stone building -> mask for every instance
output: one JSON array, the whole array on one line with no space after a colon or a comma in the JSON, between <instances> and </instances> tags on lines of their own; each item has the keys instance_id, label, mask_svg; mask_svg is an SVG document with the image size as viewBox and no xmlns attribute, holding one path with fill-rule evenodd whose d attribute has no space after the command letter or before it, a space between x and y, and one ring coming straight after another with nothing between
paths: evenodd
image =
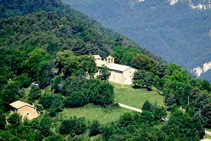
<instances>
[{"instance_id":1,"label":"stone building","mask_svg":"<svg viewBox=\"0 0 211 141\"><path fill-rule=\"evenodd\" d=\"M33 105L35 104L31 105L30 104L20 101L16 101L10 104L10 109L11 113L15 113L15 112L19 113L22 117L22 119L26 117L30 120L32 120L34 118L38 117L40 115L38 111L37 112L37 108Z\"/></svg>"},{"instance_id":2,"label":"stone building","mask_svg":"<svg viewBox=\"0 0 211 141\"><path fill-rule=\"evenodd\" d=\"M114 58L112 56L108 56L107 58L102 60L102 58L98 55L93 55L98 68L99 69L104 65L108 67L111 73L111 76L109 77L109 81L121 84L123 84L127 85L132 84L132 80L134 72L137 71L136 69L129 66L128 66L117 64L114 63ZM99 71L98 71L95 76L95 78L98 74L99 76Z\"/></svg>"}]
</instances>

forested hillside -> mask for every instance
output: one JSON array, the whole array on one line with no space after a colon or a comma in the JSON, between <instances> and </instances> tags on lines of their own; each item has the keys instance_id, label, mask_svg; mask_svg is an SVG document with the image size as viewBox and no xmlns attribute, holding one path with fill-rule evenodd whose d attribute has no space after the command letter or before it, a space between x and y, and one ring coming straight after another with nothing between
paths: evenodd
<instances>
[{"instance_id":1,"label":"forested hillside","mask_svg":"<svg viewBox=\"0 0 211 141\"><path fill-rule=\"evenodd\" d=\"M182 67L191 70L197 66L202 66L202 64L209 62L211 53L210 50L211 39L210 34L211 24L211 9L203 10L192 9L189 5L189 1L179 1L173 5L170 5L170 1L164 0L147 0L143 1L133 0L106 0L108 1L100 0L83 0L79 1L71 0L63 0L64 3L69 4L73 8L81 11L100 22L102 25L113 29L124 34L131 39L137 42L142 46L148 49L161 56L168 61L182 65ZM200 1L193 1L192 4L200 3ZM202 4L207 2L203 2Z\"/></svg>"},{"instance_id":2,"label":"forested hillside","mask_svg":"<svg viewBox=\"0 0 211 141\"><path fill-rule=\"evenodd\" d=\"M202 74L199 78L201 79L205 79L209 81L210 83L211 81L211 70L210 68L207 72L203 73Z\"/></svg>"},{"instance_id":3,"label":"forested hillside","mask_svg":"<svg viewBox=\"0 0 211 141\"><path fill-rule=\"evenodd\" d=\"M129 48L138 48L144 54L149 56L153 58L157 61L161 63L166 62L160 57L151 52L152 51L147 50L136 43L132 41L125 36L117 32L115 32L111 29L103 27L100 23L84 14L79 11L72 9L68 6L63 3L59 0L49 0L41 1L43 0L33 1L27 1L29 0L23 1L13 0L9 1L1 0L0 3L0 12L1 10L0 17L2 18L6 18L13 17L19 15L25 15L32 12L44 11L49 12L49 11L53 11L58 14L69 14L89 22L90 25L90 23L94 26L96 26L96 29L99 31L104 35L109 37L113 40L116 40L117 42L121 41L123 45L128 47Z\"/></svg>"},{"instance_id":4,"label":"forested hillside","mask_svg":"<svg viewBox=\"0 0 211 141\"><path fill-rule=\"evenodd\" d=\"M211 84L207 81L194 78L189 74L187 70L176 64L166 64L164 60L118 33L112 31L103 27L95 21L89 22L90 18L79 12L68 8L59 1L1 1L1 16L5 18L0 18L0 140L4 141L35 140L57 141L120 140L137 140L141 139L150 140L184 140L197 141L203 138L205 133L204 127L211 128L211 101L210 97L211 89ZM115 89L108 79L111 74L106 66L102 66L98 78L93 77L98 71L94 57L90 55L98 54L104 58L111 54L115 59L115 63L131 66L137 69L133 76L133 86L128 86L129 89L121 91L120 87ZM146 95L152 92L155 97L147 95L155 100L158 95L160 101L153 104L146 100L142 107L143 113L130 112L126 109L122 110L115 99L115 94L117 90L124 94L132 89L135 93L134 100L140 104L141 95ZM28 105L41 114L32 120L28 120L29 113L22 115L17 108L13 114L10 111L10 104L18 100L32 104ZM79 114L80 112L88 112L92 111L93 115L89 116L89 120ZM167 124L163 121L167 116L167 109L171 113ZM96 117L110 121L99 122ZM96 109L101 112L96 114ZM112 116L107 119L107 115ZM105 31L103 34L99 31ZM124 97L125 100L130 97ZM74 116L76 112L78 117ZM183 107L182 111L179 107Z\"/></svg>"}]
</instances>

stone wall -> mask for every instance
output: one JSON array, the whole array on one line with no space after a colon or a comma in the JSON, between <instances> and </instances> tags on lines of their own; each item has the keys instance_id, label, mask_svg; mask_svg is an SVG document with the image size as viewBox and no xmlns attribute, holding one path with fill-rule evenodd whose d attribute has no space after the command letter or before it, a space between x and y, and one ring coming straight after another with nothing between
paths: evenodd
<instances>
[{"instance_id":1,"label":"stone wall","mask_svg":"<svg viewBox=\"0 0 211 141\"><path fill-rule=\"evenodd\" d=\"M137 70L133 68L131 68L127 69L126 71L124 71L123 75L124 73L124 84L127 85L133 84L132 81L134 72Z\"/></svg>"}]
</instances>

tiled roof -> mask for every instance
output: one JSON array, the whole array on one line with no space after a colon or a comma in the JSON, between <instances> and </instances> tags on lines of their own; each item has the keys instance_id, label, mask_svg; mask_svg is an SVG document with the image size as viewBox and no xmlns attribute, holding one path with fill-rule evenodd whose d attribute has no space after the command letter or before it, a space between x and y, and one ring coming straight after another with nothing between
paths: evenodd
<instances>
[{"instance_id":1,"label":"tiled roof","mask_svg":"<svg viewBox=\"0 0 211 141\"><path fill-rule=\"evenodd\" d=\"M102 58L98 55L91 55L95 57L93 58Z\"/></svg>"},{"instance_id":2,"label":"tiled roof","mask_svg":"<svg viewBox=\"0 0 211 141\"><path fill-rule=\"evenodd\" d=\"M113 57L109 55L109 56L105 58L113 58Z\"/></svg>"},{"instance_id":3,"label":"tiled roof","mask_svg":"<svg viewBox=\"0 0 211 141\"><path fill-rule=\"evenodd\" d=\"M10 104L10 105L15 108L17 108L17 109L22 107L26 105L32 107L33 107L33 106L27 103L20 101L16 101Z\"/></svg>"},{"instance_id":4,"label":"tiled roof","mask_svg":"<svg viewBox=\"0 0 211 141\"><path fill-rule=\"evenodd\" d=\"M113 70L122 71L122 72L130 68L131 68L131 67L123 65L111 63L109 64L105 64L105 67L106 65L109 69Z\"/></svg>"}]
</instances>

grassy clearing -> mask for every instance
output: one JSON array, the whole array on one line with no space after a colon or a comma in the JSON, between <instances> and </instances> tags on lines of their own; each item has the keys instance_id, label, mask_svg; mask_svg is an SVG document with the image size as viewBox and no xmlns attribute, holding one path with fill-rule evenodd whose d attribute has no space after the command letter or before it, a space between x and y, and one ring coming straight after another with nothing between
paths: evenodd
<instances>
[{"instance_id":1,"label":"grassy clearing","mask_svg":"<svg viewBox=\"0 0 211 141\"><path fill-rule=\"evenodd\" d=\"M208 131L211 132L211 129L207 128L204 129Z\"/></svg>"},{"instance_id":2,"label":"grassy clearing","mask_svg":"<svg viewBox=\"0 0 211 141\"><path fill-rule=\"evenodd\" d=\"M161 106L164 106L163 99L164 101L163 96L159 95L155 88L151 91L146 90L148 89L135 89L131 86L133 85L124 85L113 83L112 84L114 87L115 101L126 105L131 106L136 108L141 109L145 101L147 100L151 103L154 104L155 101L157 101L157 104Z\"/></svg>"},{"instance_id":3,"label":"grassy clearing","mask_svg":"<svg viewBox=\"0 0 211 141\"><path fill-rule=\"evenodd\" d=\"M164 106L165 106L163 102L164 101L164 97L161 95L159 95L156 89L157 88L152 88L152 91L148 91L147 89L134 89L132 86L134 85L123 85L114 83L110 83L114 86L115 102L121 103L126 105L140 109L142 109L142 107L145 101L147 100L151 103L154 104L156 100L157 104L157 105ZM170 112L167 112L167 118L171 117L170 116Z\"/></svg>"},{"instance_id":4,"label":"grassy clearing","mask_svg":"<svg viewBox=\"0 0 211 141\"><path fill-rule=\"evenodd\" d=\"M100 106L97 106L92 104L88 104L83 107L77 108L64 108L62 112L58 113L58 115L54 118L62 117L64 119L69 119L69 118L74 116L79 117L85 117L88 122L88 120L90 121L97 120L102 124L118 120L121 114L122 115L127 112L132 112L132 111L127 109L115 106L110 107L108 108L104 108Z\"/></svg>"},{"instance_id":5,"label":"grassy clearing","mask_svg":"<svg viewBox=\"0 0 211 141\"><path fill-rule=\"evenodd\" d=\"M131 86L133 85L124 85L113 83L111 84L114 86L115 100L117 102L125 104L136 108L141 109L145 101L147 100L151 103L153 104L156 100L158 105L164 106L163 101L163 96L159 95L156 91L155 89L151 91L147 91L147 89L135 89Z\"/></svg>"},{"instance_id":6,"label":"grassy clearing","mask_svg":"<svg viewBox=\"0 0 211 141\"><path fill-rule=\"evenodd\" d=\"M211 139L211 136L210 136L206 134L205 135L203 139ZM211 129L207 128L205 128L205 130L211 132Z\"/></svg>"},{"instance_id":7,"label":"grassy clearing","mask_svg":"<svg viewBox=\"0 0 211 141\"><path fill-rule=\"evenodd\" d=\"M211 136L210 136L206 134L205 134L203 139L211 139Z\"/></svg>"}]
</instances>

